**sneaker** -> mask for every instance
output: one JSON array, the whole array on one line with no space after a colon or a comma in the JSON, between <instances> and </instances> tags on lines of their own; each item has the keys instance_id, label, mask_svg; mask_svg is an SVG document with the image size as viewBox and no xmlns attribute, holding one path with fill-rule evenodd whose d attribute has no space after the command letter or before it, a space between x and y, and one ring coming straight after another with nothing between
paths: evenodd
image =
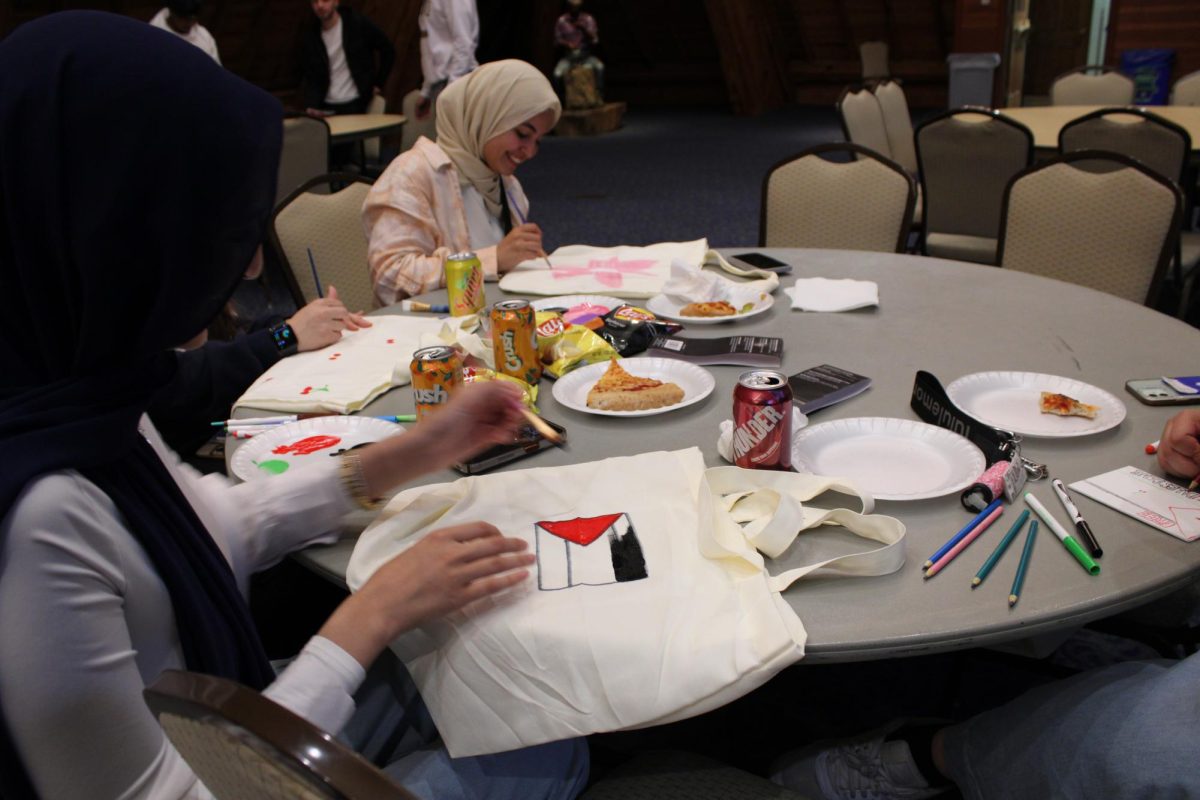
<instances>
[{"instance_id":1,"label":"sneaker","mask_svg":"<svg viewBox=\"0 0 1200 800\"><path fill-rule=\"evenodd\" d=\"M948 786L932 786L919 770L912 758L908 743L902 740L885 741L885 737L900 726L901 722L897 721L856 739L813 744L784 754L771 767L770 778L773 782L815 798L831 800L918 800L933 797L948 790Z\"/></svg>"}]
</instances>

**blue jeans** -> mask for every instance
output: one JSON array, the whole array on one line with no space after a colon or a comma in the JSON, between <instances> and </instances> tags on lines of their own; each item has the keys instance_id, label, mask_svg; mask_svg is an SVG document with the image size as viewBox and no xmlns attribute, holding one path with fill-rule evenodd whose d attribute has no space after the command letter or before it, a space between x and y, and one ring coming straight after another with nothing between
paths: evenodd
<instances>
[{"instance_id":1,"label":"blue jeans","mask_svg":"<svg viewBox=\"0 0 1200 800\"><path fill-rule=\"evenodd\" d=\"M1193 798L1200 797L1200 768L1196 768L1200 745L1200 657L1200 653L1181 661L1128 662L1088 672L1031 691L1004 706L979 715L946 731L945 742L948 770L966 798Z\"/></svg>"},{"instance_id":2,"label":"blue jeans","mask_svg":"<svg viewBox=\"0 0 1200 800\"><path fill-rule=\"evenodd\" d=\"M428 711L405 667L387 650L370 669L364 683L355 696L357 707L354 715L338 737L369 760L381 767L391 778L417 796L429 800L510 800L568 800L577 796L586 784L590 764L586 740L574 739L490 755L453 759L442 745Z\"/></svg>"}]
</instances>

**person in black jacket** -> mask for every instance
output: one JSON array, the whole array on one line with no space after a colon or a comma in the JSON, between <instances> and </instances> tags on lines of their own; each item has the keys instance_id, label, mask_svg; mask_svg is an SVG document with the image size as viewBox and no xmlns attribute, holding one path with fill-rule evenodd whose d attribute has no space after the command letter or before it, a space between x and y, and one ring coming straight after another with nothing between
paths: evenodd
<instances>
[{"instance_id":1,"label":"person in black jacket","mask_svg":"<svg viewBox=\"0 0 1200 800\"><path fill-rule=\"evenodd\" d=\"M320 117L341 113L364 113L373 94L380 93L394 61L394 47L385 34L367 18L350 8L339 8L339 0L310 0L316 20L305 30L302 53L304 101L308 115Z\"/></svg>"}]
</instances>

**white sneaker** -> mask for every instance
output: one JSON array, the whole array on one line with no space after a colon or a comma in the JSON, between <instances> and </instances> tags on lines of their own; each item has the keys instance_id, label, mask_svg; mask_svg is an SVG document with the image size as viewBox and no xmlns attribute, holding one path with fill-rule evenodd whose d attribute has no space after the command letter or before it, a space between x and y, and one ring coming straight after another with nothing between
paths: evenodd
<instances>
[{"instance_id":1,"label":"white sneaker","mask_svg":"<svg viewBox=\"0 0 1200 800\"><path fill-rule=\"evenodd\" d=\"M859 738L838 743L819 743L787 753L776 760L770 771L771 781L802 793L831 800L921 800L935 796L947 790L948 786L932 787L918 769L913 759L907 742L902 740L884 741L884 737L899 726L897 722Z\"/></svg>"}]
</instances>

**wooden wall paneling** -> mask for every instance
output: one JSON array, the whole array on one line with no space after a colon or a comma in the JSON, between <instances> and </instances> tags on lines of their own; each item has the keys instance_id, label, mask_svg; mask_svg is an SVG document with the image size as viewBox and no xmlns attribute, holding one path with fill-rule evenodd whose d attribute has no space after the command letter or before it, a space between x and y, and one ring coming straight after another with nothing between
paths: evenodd
<instances>
[{"instance_id":1,"label":"wooden wall paneling","mask_svg":"<svg viewBox=\"0 0 1200 800\"><path fill-rule=\"evenodd\" d=\"M1200 8L1194 0L1111 0L1108 39L1106 50L1106 62L1113 64L1119 63L1121 50L1163 47L1175 49L1176 56L1172 80L1200 69Z\"/></svg>"},{"instance_id":2,"label":"wooden wall paneling","mask_svg":"<svg viewBox=\"0 0 1200 800\"><path fill-rule=\"evenodd\" d=\"M784 105L789 99L782 52L773 34L765 3L746 4L743 0L706 0L705 5L716 43L731 103L735 113L753 115Z\"/></svg>"}]
</instances>

